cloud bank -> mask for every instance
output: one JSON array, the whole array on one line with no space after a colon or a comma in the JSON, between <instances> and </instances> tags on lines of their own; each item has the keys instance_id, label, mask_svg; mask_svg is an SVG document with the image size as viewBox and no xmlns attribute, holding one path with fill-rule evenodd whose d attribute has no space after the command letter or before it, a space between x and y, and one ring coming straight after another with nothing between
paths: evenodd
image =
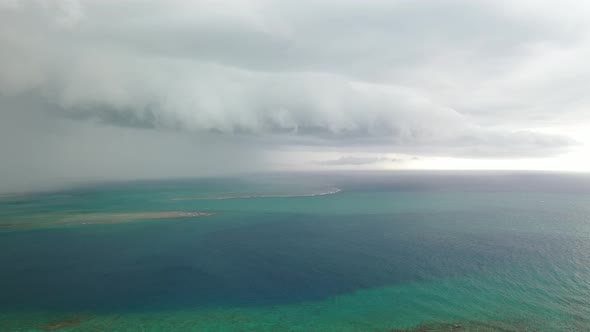
<instances>
[{"instance_id":1,"label":"cloud bank","mask_svg":"<svg viewBox=\"0 0 590 332\"><path fill-rule=\"evenodd\" d=\"M58 177L65 173L86 176L125 177L135 169L147 170L146 176L208 174L237 151L249 152L235 170L273 169L273 151L284 149L342 152L344 156L359 151L430 156L488 157L501 158L554 156L567 151L579 144L565 133L547 134L534 128L589 121L590 98L584 88L590 81L590 69L585 60L590 53L588 5L573 0L556 4L550 1L356 1L278 1L256 0L216 1L13 0L0 3L0 153L11 161L0 167L0 178L18 179L35 174L44 179L46 170ZM108 161L123 158L126 166Z\"/></svg>"}]
</instances>

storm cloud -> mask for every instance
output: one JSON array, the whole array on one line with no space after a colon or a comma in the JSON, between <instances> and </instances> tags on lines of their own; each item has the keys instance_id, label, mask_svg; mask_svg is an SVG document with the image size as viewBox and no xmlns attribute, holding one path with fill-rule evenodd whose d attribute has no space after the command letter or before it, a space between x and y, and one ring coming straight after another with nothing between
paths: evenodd
<instances>
[{"instance_id":1,"label":"storm cloud","mask_svg":"<svg viewBox=\"0 0 590 332\"><path fill-rule=\"evenodd\" d=\"M562 154L581 144L566 133L548 133L537 128L586 122L590 116L590 97L584 89L590 82L590 66L585 62L590 52L588 5L578 1L562 1L558 6L552 1L350 1L271 1L259 0L213 1L16 0L0 2L0 152L4 161L0 169L0 178L19 183L28 178L41 179L71 175L113 178L214 174L248 170L272 170L276 167L275 151L336 151L354 159L355 152L396 153L419 156L482 158L548 157ZM239 157L239 164L226 162Z\"/></svg>"}]
</instances>

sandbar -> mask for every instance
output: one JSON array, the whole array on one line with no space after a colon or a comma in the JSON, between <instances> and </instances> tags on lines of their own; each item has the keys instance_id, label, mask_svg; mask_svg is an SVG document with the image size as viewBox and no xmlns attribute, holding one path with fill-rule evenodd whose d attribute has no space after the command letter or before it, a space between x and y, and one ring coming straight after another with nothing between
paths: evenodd
<instances>
[{"instance_id":1,"label":"sandbar","mask_svg":"<svg viewBox=\"0 0 590 332\"><path fill-rule=\"evenodd\" d=\"M214 196L198 197L187 197L173 198L169 200L176 201L199 200L216 200L239 199L266 198L278 198L301 197L310 197L319 196L330 195L338 193L343 190L337 188L332 190L321 192L302 194L267 194L237 195Z\"/></svg>"},{"instance_id":2,"label":"sandbar","mask_svg":"<svg viewBox=\"0 0 590 332\"><path fill-rule=\"evenodd\" d=\"M0 223L0 229L18 229L35 228L59 226L84 225L103 224L109 224L162 219L169 219L188 218L201 217L213 215L213 213L207 212L183 211L153 211L149 212L136 212L114 213L79 213L63 216L53 221L41 222L22 222Z\"/></svg>"}]
</instances>

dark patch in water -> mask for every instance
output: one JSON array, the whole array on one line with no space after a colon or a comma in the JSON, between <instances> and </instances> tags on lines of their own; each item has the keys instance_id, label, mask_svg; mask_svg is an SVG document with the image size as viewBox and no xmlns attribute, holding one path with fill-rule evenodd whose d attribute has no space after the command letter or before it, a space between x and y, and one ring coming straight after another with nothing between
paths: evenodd
<instances>
[{"instance_id":1,"label":"dark patch in water","mask_svg":"<svg viewBox=\"0 0 590 332\"><path fill-rule=\"evenodd\" d=\"M460 332L467 331L464 323L457 322L455 323L449 323L427 324L421 324L415 327L408 329L396 329L390 331L392 332L450 332Z\"/></svg>"},{"instance_id":2,"label":"dark patch in water","mask_svg":"<svg viewBox=\"0 0 590 332\"><path fill-rule=\"evenodd\" d=\"M467 321L465 322L456 322L434 323L424 323L408 329L394 329L389 332L535 332L540 330L521 324L517 324L513 325L506 322L499 322L499 321L490 323L475 321Z\"/></svg>"},{"instance_id":3,"label":"dark patch in water","mask_svg":"<svg viewBox=\"0 0 590 332\"><path fill-rule=\"evenodd\" d=\"M65 328L69 328L78 325L82 323L82 319L80 318L69 318L58 322L47 325L45 325L38 328L44 331L54 331L59 330Z\"/></svg>"}]
</instances>

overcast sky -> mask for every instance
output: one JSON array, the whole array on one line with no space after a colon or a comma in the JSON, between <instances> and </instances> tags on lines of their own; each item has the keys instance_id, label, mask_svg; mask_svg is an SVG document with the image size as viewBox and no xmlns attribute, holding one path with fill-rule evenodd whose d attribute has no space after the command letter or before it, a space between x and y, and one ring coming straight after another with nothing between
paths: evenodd
<instances>
[{"instance_id":1,"label":"overcast sky","mask_svg":"<svg viewBox=\"0 0 590 332\"><path fill-rule=\"evenodd\" d=\"M540 169L590 171L590 3L586 1L470 0L277 0L195 1L173 0L0 0L0 191L40 189L75 179L122 179L233 174L250 171L336 169Z\"/></svg>"}]
</instances>

